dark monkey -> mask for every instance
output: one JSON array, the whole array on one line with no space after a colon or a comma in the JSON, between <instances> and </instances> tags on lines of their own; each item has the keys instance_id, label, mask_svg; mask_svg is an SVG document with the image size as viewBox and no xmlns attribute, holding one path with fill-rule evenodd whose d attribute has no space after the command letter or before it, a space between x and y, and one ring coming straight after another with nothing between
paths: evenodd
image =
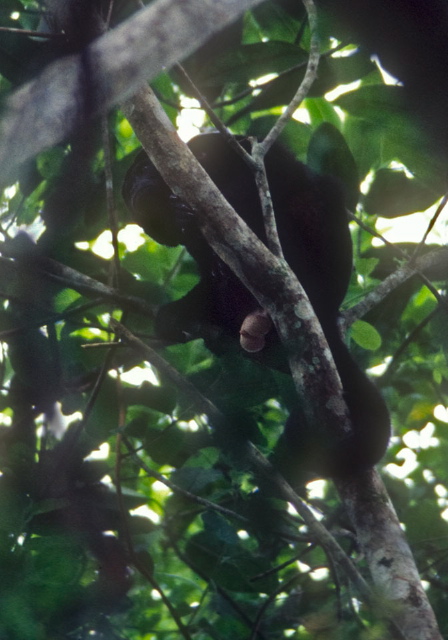
<instances>
[{"instance_id":1,"label":"dark monkey","mask_svg":"<svg viewBox=\"0 0 448 640\"><path fill-rule=\"evenodd\" d=\"M355 363L340 337L337 325L339 309L346 293L352 270L352 248L345 207L339 187L331 178L315 174L280 145L274 145L266 156L266 167L276 218L279 236L285 258L305 289L323 329L340 375L353 426L351 435L340 440L318 425L306 425L301 416L300 405L292 411L274 457L283 463L322 475L338 477L362 470L378 462L386 450L390 432L388 412L381 394ZM222 353L223 338L237 340L243 324L247 325L258 306L253 296L207 244L198 227L193 211L171 192L145 153L141 151L127 173L123 188L123 197L134 218L153 239L167 246L184 245L198 264L200 282L185 297L162 307L156 320L156 334L172 343L203 337L211 351ZM196 136L189 143L189 147L228 201L258 236L266 240L258 194L251 171L227 144L218 133ZM273 329L267 336L268 344L277 341ZM260 336L270 328L262 323ZM248 150L249 143L241 138L242 145Z\"/></svg>"}]
</instances>

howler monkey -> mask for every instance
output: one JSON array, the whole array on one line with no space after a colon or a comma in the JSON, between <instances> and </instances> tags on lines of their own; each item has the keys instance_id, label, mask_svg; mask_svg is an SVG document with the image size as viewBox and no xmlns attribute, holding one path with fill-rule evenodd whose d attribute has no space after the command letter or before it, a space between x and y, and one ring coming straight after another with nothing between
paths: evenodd
<instances>
[{"instance_id":1,"label":"howler monkey","mask_svg":"<svg viewBox=\"0 0 448 640\"><path fill-rule=\"evenodd\" d=\"M337 324L339 309L347 290L352 268L352 247L343 197L338 185L331 178L315 174L280 145L275 144L265 157L266 168L280 240L285 258L303 286L322 326L340 375L353 426L351 435L340 440L318 425L306 425L299 406L291 412L275 456L277 460L326 476L342 476L373 466L384 454L389 438L389 419L387 409L380 393L354 362L339 335ZM183 342L201 336L212 351L222 353L226 338L237 341L243 324L258 308L256 300L229 268L208 245L200 231L193 211L170 190L145 153L140 152L127 174L123 186L123 197L135 220L155 241L168 246L184 245L198 264L200 282L184 298L162 306L155 322L156 334L170 343ZM196 136L189 143L189 147L228 201L260 238L266 240L258 192L250 169L218 133ZM275 332L266 325L263 329L269 343L278 342ZM249 142L241 137L240 143L249 150Z\"/></svg>"}]
</instances>

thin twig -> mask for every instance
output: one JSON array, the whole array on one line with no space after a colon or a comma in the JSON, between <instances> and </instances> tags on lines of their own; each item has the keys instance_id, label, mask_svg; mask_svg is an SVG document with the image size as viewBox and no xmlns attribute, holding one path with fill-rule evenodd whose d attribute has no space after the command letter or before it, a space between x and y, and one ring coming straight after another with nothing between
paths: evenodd
<instances>
[{"instance_id":1,"label":"thin twig","mask_svg":"<svg viewBox=\"0 0 448 640\"><path fill-rule=\"evenodd\" d=\"M123 325L114 319L111 319L111 327L118 337L141 355L145 359L169 379L183 392L192 400L199 411L208 415L214 423L222 424L225 420L223 415L211 401L207 398L188 380L152 348L144 343L134 335Z\"/></svg>"},{"instance_id":2,"label":"thin twig","mask_svg":"<svg viewBox=\"0 0 448 640\"><path fill-rule=\"evenodd\" d=\"M316 7L313 0L302 0L306 10L311 33L309 57L304 77L295 95L283 113L278 119L257 150L254 150L254 156L256 160L261 155L265 155L267 151L278 138L280 134L293 115L300 104L308 94L311 87L317 77L318 66L320 57L320 44L318 34L318 21Z\"/></svg>"},{"instance_id":3,"label":"thin twig","mask_svg":"<svg viewBox=\"0 0 448 640\"><path fill-rule=\"evenodd\" d=\"M110 280L109 284L117 289L119 284L120 264L118 241L118 232L119 228L117 211L115 204L113 185L112 159L111 154L111 147L108 122L107 116L103 116L101 120L102 134L103 141L105 181L106 205L109 224L112 237L113 257L113 269L110 275Z\"/></svg>"},{"instance_id":4,"label":"thin twig","mask_svg":"<svg viewBox=\"0 0 448 640\"><path fill-rule=\"evenodd\" d=\"M31 36L37 38L42 38L47 40L51 39L54 40L58 39L60 40L65 39L65 35L61 34L57 34L46 32L42 32L24 29L8 27L0 27L0 32L5 32L12 33L16 35Z\"/></svg>"},{"instance_id":5,"label":"thin twig","mask_svg":"<svg viewBox=\"0 0 448 640\"><path fill-rule=\"evenodd\" d=\"M349 218L358 224L358 226L380 240L386 245L396 254L398 259L399 258L406 262L392 273L373 290L366 295L360 302L342 314L345 328L350 326L354 321L363 316L374 307L393 290L413 275L418 275L421 281L425 284L440 304L447 308L448 302L444 296L440 294L436 288L426 276L424 270L430 266L434 258L438 254L443 257L441 249L419 258L417 255L421 245L420 243L416 249L411 257L410 257L396 245L392 243L374 229L366 224L351 212L347 211Z\"/></svg>"},{"instance_id":6,"label":"thin twig","mask_svg":"<svg viewBox=\"0 0 448 640\"><path fill-rule=\"evenodd\" d=\"M128 513L125 507L121 485L121 452L120 447L122 439L121 433L118 433L116 443L115 483L119 508L123 525L123 533L131 562L139 572L158 593L178 628L184 640L193 640L187 628L183 623L175 608L148 566L149 562L144 562L142 558L136 553L133 545L128 522ZM152 559L147 549L146 554Z\"/></svg>"},{"instance_id":7,"label":"thin twig","mask_svg":"<svg viewBox=\"0 0 448 640\"><path fill-rule=\"evenodd\" d=\"M294 583L301 579L301 575L294 575L292 578L285 582L280 584L274 591L269 594L268 598L264 601L259 610L256 616L251 634L249 640L255 640L258 634L258 630L263 616L268 608L275 600L278 595L283 592L290 588Z\"/></svg>"},{"instance_id":8,"label":"thin twig","mask_svg":"<svg viewBox=\"0 0 448 640\"><path fill-rule=\"evenodd\" d=\"M408 334L396 350L388 364L381 378L384 383L396 368L399 360L410 344L415 340L417 336L440 311L441 307L439 306L434 309L415 327Z\"/></svg>"},{"instance_id":9,"label":"thin twig","mask_svg":"<svg viewBox=\"0 0 448 640\"><path fill-rule=\"evenodd\" d=\"M283 254L278 234L273 206L263 158L256 161L253 156L246 151L218 116L182 66L179 63L176 67L177 71L199 102L201 106L217 129L232 149L240 156L253 172L258 190L259 194L265 229L267 247L279 258L283 258Z\"/></svg>"},{"instance_id":10,"label":"thin twig","mask_svg":"<svg viewBox=\"0 0 448 640\"><path fill-rule=\"evenodd\" d=\"M154 478L169 488L175 493L181 495L187 499L200 505L208 509L211 509L231 518L247 524L250 521L245 517L233 511L194 494L180 487L158 472L152 469L140 458L129 440L123 435L122 440L127 448L129 453L133 459L138 465L148 476Z\"/></svg>"},{"instance_id":11,"label":"thin twig","mask_svg":"<svg viewBox=\"0 0 448 640\"><path fill-rule=\"evenodd\" d=\"M415 261L422 247L423 247L430 232L433 228L438 218L446 205L448 201L448 192L443 197L430 221L424 234L419 244L416 248L411 258L411 262Z\"/></svg>"},{"instance_id":12,"label":"thin twig","mask_svg":"<svg viewBox=\"0 0 448 640\"><path fill-rule=\"evenodd\" d=\"M182 65L178 64L175 67L176 71L182 78L182 79L199 102L201 107L205 112L213 124L234 151L243 158L244 161L250 165L252 162L252 157L243 149L229 129L226 126L216 113L208 101L190 77Z\"/></svg>"}]
</instances>

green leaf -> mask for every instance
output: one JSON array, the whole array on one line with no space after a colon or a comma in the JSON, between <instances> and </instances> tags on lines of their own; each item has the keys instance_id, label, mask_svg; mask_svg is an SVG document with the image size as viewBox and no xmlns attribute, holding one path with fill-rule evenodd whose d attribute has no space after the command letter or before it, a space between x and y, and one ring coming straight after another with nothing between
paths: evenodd
<instances>
[{"instance_id":1,"label":"green leaf","mask_svg":"<svg viewBox=\"0 0 448 640\"><path fill-rule=\"evenodd\" d=\"M64 149L61 147L56 147L43 152L37 157L37 167L41 175L46 179L54 177L59 175L65 155Z\"/></svg>"},{"instance_id":2,"label":"green leaf","mask_svg":"<svg viewBox=\"0 0 448 640\"><path fill-rule=\"evenodd\" d=\"M195 467L193 468L183 468L176 471L172 477L174 483L192 493L200 493L205 488L214 483L222 478L222 473L216 469L199 469Z\"/></svg>"},{"instance_id":3,"label":"green leaf","mask_svg":"<svg viewBox=\"0 0 448 640\"><path fill-rule=\"evenodd\" d=\"M364 209L367 213L389 218L393 218L424 210L434 203L438 196L433 190L427 187L417 178L409 178L404 171L384 168L378 170L366 196L363 200Z\"/></svg>"},{"instance_id":4,"label":"green leaf","mask_svg":"<svg viewBox=\"0 0 448 640\"><path fill-rule=\"evenodd\" d=\"M351 327L350 335L357 344L366 350L375 351L380 348L382 342L380 333L370 324L362 320L357 320Z\"/></svg>"},{"instance_id":5,"label":"green leaf","mask_svg":"<svg viewBox=\"0 0 448 640\"><path fill-rule=\"evenodd\" d=\"M379 262L379 258L356 258L356 270L361 276L366 277L372 274Z\"/></svg>"},{"instance_id":6,"label":"green leaf","mask_svg":"<svg viewBox=\"0 0 448 640\"><path fill-rule=\"evenodd\" d=\"M307 162L310 167L320 174L333 176L343 185L346 199L347 206L351 210L355 210L359 194L359 178L357 168L352 154L342 134L336 127L329 123L324 123L317 128L312 137L309 144Z\"/></svg>"},{"instance_id":7,"label":"green leaf","mask_svg":"<svg viewBox=\"0 0 448 640\"><path fill-rule=\"evenodd\" d=\"M213 510L209 510L204 512L201 516L205 526L205 530L211 532L216 538L224 543L234 545L238 545L239 541L239 538L234 529L222 515Z\"/></svg>"},{"instance_id":8,"label":"green leaf","mask_svg":"<svg viewBox=\"0 0 448 640\"><path fill-rule=\"evenodd\" d=\"M376 169L397 160L401 162L430 189L441 195L445 192L445 164L432 140L421 127L416 126L416 121L406 104L405 94L402 87L378 84L362 86L337 98L335 103L350 115L345 126L346 137L362 175L372 168Z\"/></svg>"}]
</instances>

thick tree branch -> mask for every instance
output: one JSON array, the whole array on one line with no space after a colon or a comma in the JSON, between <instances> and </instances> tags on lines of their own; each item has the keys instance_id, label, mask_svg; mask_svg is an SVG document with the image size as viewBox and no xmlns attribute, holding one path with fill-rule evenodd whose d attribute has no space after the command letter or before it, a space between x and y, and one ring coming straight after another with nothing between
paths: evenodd
<instances>
[{"instance_id":1,"label":"thick tree branch","mask_svg":"<svg viewBox=\"0 0 448 640\"><path fill-rule=\"evenodd\" d=\"M313 310L303 289L285 261L275 257L241 219L230 206L185 144L180 140L163 110L154 95L148 88L140 91L124 108L126 114L143 145L160 173L176 194L193 209L204 236L216 252L232 269L253 294L272 319L283 342L287 347L292 374L300 397L306 398L306 410L311 425L316 420L328 425L341 435L350 430L347 411L342 395L341 384L325 338ZM307 349L311 356L307 363L303 357L303 335L307 335Z\"/></svg>"},{"instance_id":2,"label":"thick tree branch","mask_svg":"<svg viewBox=\"0 0 448 640\"><path fill-rule=\"evenodd\" d=\"M157 0L112 31L97 39L80 54L65 57L51 64L34 80L17 90L8 100L0 126L0 188L15 179L18 166L41 151L67 139L85 116L85 104L87 99L91 117L100 114L130 95L146 80L150 80L193 52L214 34L238 18L245 11L262 0L220 0L214 3L207 0Z\"/></svg>"},{"instance_id":3,"label":"thick tree branch","mask_svg":"<svg viewBox=\"0 0 448 640\"><path fill-rule=\"evenodd\" d=\"M204 236L217 253L234 271L272 318L281 338L288 348L291 369L300 397L307 401L308 419L312 422L318 420L336 430L349 426L343 407L337 406L333 414L327 409L330 398L339 398L340 385L332 367L332 359L314 313L302 288L284 261L272 255L228 204L189 151L181 142L163 110L149 90L140 91L125 107L125 112L150 157L173 191L193 208ZM432 634L425 637L439 639L437 624L421 586L417 570L393 509L386 497L387 493L376 470L372 470L339 486L341 495L348 504L349 512L360 544L368 560L374 582L383 589L384 596L402 609L394 625L399 637L420 640L421 620L423 616ZM394 553L395 563L382 563L384 538L378 530L386 519L388 523L388 552ZM303 353L299 347L301 335L305 335L313 357L313 367L303 361ZM374 490L368 506L372 516L367 520L361 510L362 497ZM406 579L402 581L400 571L407 564ZM251 460L257 457L250 449L245 453Z\"/></svg>"},{"instance_id":4,"label":"thick tree branch","mask_svg":"<svg viewBox=\"0 0 448 640\"><path fill-rule=\"evenodd\" d=\"M394 606L395 612L393 618L401 632L402 636L408 640L442 640L433 611L423 587L412 553L385 487L378 473L373 470L364 474L362 478L350 479L342 483L338 483L338 489L356 533L358 541L365 555L374 583L378 590L380 598L384 598L382 606L384 610L389 604Z\"/></svg>"}]
</instances>

